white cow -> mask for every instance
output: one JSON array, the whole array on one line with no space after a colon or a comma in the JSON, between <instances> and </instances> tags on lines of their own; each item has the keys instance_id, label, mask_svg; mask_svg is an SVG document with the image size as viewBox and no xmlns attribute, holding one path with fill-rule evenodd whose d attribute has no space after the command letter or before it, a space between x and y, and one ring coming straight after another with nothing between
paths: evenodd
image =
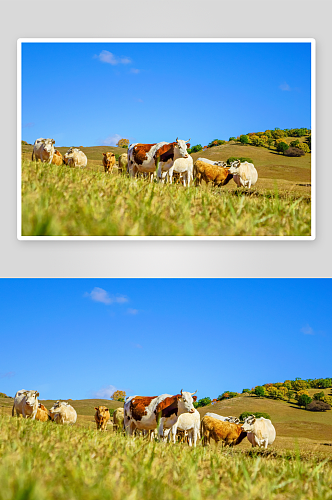
<instances>
[{"instance_id":1,"label":"white cow","mask_svg":"<svg viewBox=\"0 0 332 500\"><path fill-rule=\"evenodd\" d=\"M25 418L30 418L34 421L38 410L38 400L39 392L32 390L29 391L25 390L21 390L16 393L12 410L12 416L14 416L16 410L16 415L18 418L21 414Z\"/></svg>"},{"instance_id":2,"label":"white cow","mask_svg":"<svg viewBox=\"0 0 332 500\"><path fill-rule=\"evenodd\" d=\"M55 141L52 139L48 139L40 138L35 141L32 154L32 161L40 159L39 160L42 162L51 164L53 159L53 156L55 151L54 146Z\"/></svg>"},{"instance_id":3,"label":"white cow","mask_svg":"<svg viewBox=\"0 0 332 500\"><path fill-rule=\"evenodd\" d=\"M179 416L183 413L195 413L192 395L196 393L185 392L181 390L181 393L176 395L164 394L156 397L133 396L126 399L124 406L124 426L128 435L133 435L135 429L146 430L157 430L159 439L164 439L164 429L170 429L176 422Z\"/></svg>"},{"instance_id":4,"label":"white cow","mask_svg":"<svg viewBox=\"0 0 332 500\"><path fill-rule=\"evenodd\" d=\"M233 179L239 188L241 186L250 188L251 186L255 185L258 179L258 175L257 171L252 163L245 162L241 163L240 160L235 160L237 161L232 162L228 172L233 175Z\"/></svg>"},{"instance_id":5,"label":"white cow","mask_svg":"<svg viewBox=\"0 0 332 500\"><path fill-rule=\"evenodd\" d=\"M227 421L229 422L238 424L241 421L236 417L230 416L226 417L210 412L209 412L204 415L206 415L215 418L222 421Z\"/></svg>"},{"instance_id":6,"label":"white cow","mask_svg":"<svg viewBox=\"0 0 332 500\"><path fill-rule=\"evenodd\" d=\"M160 177L164 180L167 176L171 185L174 172L179 173L182 180L184 186L190 186L190 184L193 179L193 159L189 154L188 158L179 158L175 160L173 165L167 172L161 173L160 166L157 173L159 180Z\"/></svg>"},{"instance_id":7,"label":"white cow","mask_svg":"<svg viewBox=\"0 0 332 500\"><path fill-rule=\"evenodd\" d=\"M77 414L75 410L69 403L65 402L56 401L50 410L50 415L52 420L59 424L72 424L76 423L77 418Z\"/></svg>"},{"instance_id":8,"label":"white cow","mask_svg":"<svg viewBox=\"0 0 332 500\"><path fill-rule=\"evenodd\" d=\"M171 438L174 444L176 440L177 429L188 433L188 441L190 448L193 442L195 448L197 441L200 437L200 415L196 408L194 413L184 413L179 416L176 423L172 426L171 430L172 438Z\"/></svg>"},{"instance_id":9,"label":"white cow","mask_svg":"<svg viewBox=\"0 0 332 500\"><path fill-rule=\"evenodd\" d=\"M139 143L131 144L128 149L128 170L131 177L136 176L138 172L141 172L153 174L155 172L160 170L161 173L166 172L173 166L174 162L177 158L188 158L187 145L187 141L176 139L176 142L171 143L161 142L154 144L143 144ZM161 179L161 175L157 178Z\"/></svg>"},{"instance_id":10,"label":"white cow","mask_svg":"<svg viewBox=\"0 0 332 500\"><path fill-rule=\"evenodd\" d=\"M242 424L242 429L247 433L247 437L249 441L253 447L257 446L266 448L273 443L276 437L276 432L271 420L262 417L256 418L252 415L246 418L243 425Z\"/></svg>"},{"instance_id":11,"label":"white cow","mask_svg":"<svg viewBox=\"0 0 332 500\"><path fill-rule=\"evenodd\" d=\"M64 163L71 167L82 167L82 168L86 167L87 163L87 157L82 151L77 148L72 147L68 149L68 150L63 157Z\"/></svg>"},{"instance_id":12,"label":"white cow","mask_svg":"<svg viewBox=\"0 0 332 500\"><path fill-rule=\"evenodd\" d=\"M195 161L201 161L205 163L208 163L212 165L216 165L225 167L227 164L226 162L219 160L221 161L212 160L204 158L199 158Z\"/></svg>"}]
</instances>

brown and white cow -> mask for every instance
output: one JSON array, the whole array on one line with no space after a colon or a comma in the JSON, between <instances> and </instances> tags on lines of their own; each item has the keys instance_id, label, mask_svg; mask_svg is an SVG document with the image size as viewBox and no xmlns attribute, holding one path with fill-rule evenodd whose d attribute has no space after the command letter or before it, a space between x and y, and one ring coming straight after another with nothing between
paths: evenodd
<instances>
[{"instance_id":1,"label":"brown and white cow","mask_svg":"<svg viewBox=\"0 0 332 500\"><path fill-rule=\"evenodd\" d=\"M108 408L104 406L97 406L99 407L95 407L96 412L95 415L95 419L97 427L97 430L107 430L107 424L110 419L110 413Z\"/></svg>"},{"instance_id":2,"label":"brown and white cow","mask_svg":"<svg viewBox=\"0 0 332 500\"><path fill-rule=\"evenodd\" d=\"M138 172L142 172L152 174L156 172L159 179L161 179L163 172L167 172L173 165L175 160L178 158L188 158L187 145L187 141L177 139L176 142L169 143L165 142L161 142L154 144L145 144L137 143L129 145L128 154L128 170L131 177L134 177Z\"/></svg>"},{"instance_id":3,"label":"brown and white cow","mask_svg":"<svg viewBox=\"0 0 332 500\"><path fill-rule=\"evenodd\" d=\"M134 396L127 399L124 405L124 426L127 434L132 435L135 429L146 430L153 430L157 429L159 438L162 439L164 435L164 429L170 429L176 423L179 416L184 413L194 413L195 409L193 405L193 400L192 396L196 393L185 392L181 390L181 393L176 395L165 394L155 397Z\"/></svg>"},{"instance_id":4,"label":"brown and white cow","mask_svg":"<svg viewBox=\"0 0 332 500\"><path fill-rule=\"evenodd\" d=\"M25 390L21 390L16 393L12 410L12 416L14 416L16 410L16 415L18 418L21 414L25 418L30 418L33 420L35 419L38 408L38 400L39 392L32 390L29 391Z\"/></svg>"},{"instance_id":5,"label":"brown and white cow","mask_svg":"<svg viewBox=\"0 0 332 500\"><path fill-rule=\"evenodd\" d=\"M105 172L106 173L112 173L113 169L114 166L116 162L116 158L114 153L112 152L105 152L107 153L103 153L103 164Z\"/></svg>"}]
</instances>

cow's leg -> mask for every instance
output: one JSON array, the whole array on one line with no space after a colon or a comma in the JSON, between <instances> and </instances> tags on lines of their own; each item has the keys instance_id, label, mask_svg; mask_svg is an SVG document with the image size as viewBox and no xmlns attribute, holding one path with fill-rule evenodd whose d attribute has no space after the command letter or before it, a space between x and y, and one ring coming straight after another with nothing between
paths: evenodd
<instances>
[{"instance_id":1,"label":"cow's leg","mask_svg":"<svg viewBox=\"0 0 332 500\"><path fill-rule=\"evenodd\" d=\"M175 445L176 440L177 428L177 427L178 426L174 425L171 430L172 436L172 440Z\"/></svg>"},{"instance_id":2,"label":"cow's leg","mask_svg":"<svg viewBox=\"0 0 332 500\"><path fill-rule=\"evenodd\" d=\"M189 447L192 447L192 437L193 437L192 435L193 431L191 430L189 430L188 433L188 443Z\"/></svg>"}]
</instances>

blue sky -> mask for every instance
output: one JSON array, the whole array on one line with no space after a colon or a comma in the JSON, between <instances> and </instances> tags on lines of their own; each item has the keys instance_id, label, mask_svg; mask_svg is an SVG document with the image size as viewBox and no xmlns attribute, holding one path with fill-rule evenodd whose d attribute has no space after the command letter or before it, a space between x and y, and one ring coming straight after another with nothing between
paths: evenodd
<instances>
[{"instance_id":1,"label":"blue sky","mask_svg":"<svg viewBox=\"0 0 332 500\"><path fill-rule=\"evenodd\" d=\"M126 390L127 394L152 396L164 393L177 394L181 389L193 392L198 389L198 399L208 396L215 398L226 390L238 391L268 382L282 381L286 379L331 377L331 318L332 280L328 279L1 279L1 342L0 391L12 396L20 389L39 389L41 399L81 399L95 397L108 398L115 388Z\"/></svg>"},{"instance_id":2,"label":"blue sky","mask_svg":"<svg viewBox=\"0 0 332 500\"><path fill-rule=\"evenodd\" d=\"M163 141L172 142L177 137L204 146L214 139L228 139L245 133L278 128L311 127L310 108L310 43L22 43L22 139L32 144L39 137L54 137L57 146L80 146L113 145L123 136L132 142L153 143Z\"/></svg>"}]
</instances>

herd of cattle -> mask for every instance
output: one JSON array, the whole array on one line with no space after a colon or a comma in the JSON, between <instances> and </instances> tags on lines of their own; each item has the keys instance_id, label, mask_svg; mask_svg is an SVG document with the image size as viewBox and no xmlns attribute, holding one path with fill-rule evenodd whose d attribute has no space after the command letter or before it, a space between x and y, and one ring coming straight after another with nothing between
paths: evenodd
<instances>
[{"instance_id":1,"label":"herd of cattle","mask_svg":"<svg viewBox=\"0 0 332 500\"><path fill-rule=\"evenodd\" d=\"M174 143L161 142L154 144L144 144L136 143L129 146L127 152L119 156L118 163L118 173L126 172L132 177L142 176L152 181L156 176L159 181L172 183L174 178L182 182L184 186L189 186L194 180L196 185L200 185L203 179L206 183L212 182L214 186L225 186L232 178L239 187L246 187L250 189L258 180L258 175L257 171L252 163L235 161L229 166L224 161L214 161L204 158L198 158L194 164L192 156L187 152L188 141L176 139ZM54 148L55 140L40 138L35 141L31 160L39 160L44 163L59 165L65 164L71 167L87 167L87 156L78 148L72 147L62 156L60 152ZM114 152L105 152L102 159L105 172L111 174L116 163L116 158Z\"/></svg>"},{"instance_id":2,"label":"herd of cattle","mask_svg":"<svg viewBox=\"0 0 332 500\"><path fill-rule=\"evenodd\" d=\"M233 446L239 444L246 437L252 445L266 448L274 442L276 435L275 428L270 420L262 417L257 419L253 414L241 422L235 417L224 417L214 413L206 413L201 421L200 413L195 409L193 404L196 400L195 393L186 392L181 390L181 394L173 395L165 394L155 397L133 396L127 398L124 404L124 408L117 408L113 414L113 429L120 431L125 431L127 435L132 436L140 433L152 440L156 438L160 441L169 441L175 443L177 438L187 439L189 446L196 446L197 440L201 440L204 446L213 439L216 444L220 441L223 446ZM15 396L12 412L12 416L21 416L35 420L46 421L51 420L59 424L75 424L77 419L77 414L74 408L67 402L56 401L49 411L38 400L39 393L35 391L19 390ZM95 419L98 430L106 430L110 417L109 409L104 406L95 407Z\"/></svg>"}]
</instances>

